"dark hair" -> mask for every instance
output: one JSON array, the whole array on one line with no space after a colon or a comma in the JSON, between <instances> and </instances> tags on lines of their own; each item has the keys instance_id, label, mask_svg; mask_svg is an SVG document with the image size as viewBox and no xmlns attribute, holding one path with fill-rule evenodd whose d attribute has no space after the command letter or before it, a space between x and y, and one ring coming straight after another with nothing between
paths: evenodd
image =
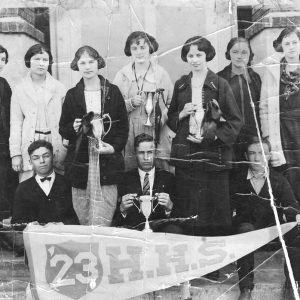
<instances>
[{"instance_id":1,"label":"dark hair","mask_svg":"<svg viewBox=\"0 0 300 300\"><path fill-rule=\"evenodd\" d=\"M29 156L31 156L31 155L35 150L39 148L44 147L48 149L53 155L53 147L51 143L45 140L37 140L33 142L29 145L28 150Z\"/></svg>"},{"instance_id":2,"label":"dark hair","mask_svg":"<svg viewBox=\"0 0 300 300\"><path fill-rule=\"evenodd\" d=\"M104 59L99 55L98 51L93 48L90 46L89 46L86 45L81 47L76 51L75 56L70 65L71 69L75 71L79 71L78 66L78 64L77 66L79 60L84 53L86 53L91 57L96 60L97 60L98 64L98 69L100 69L104 68L106 64L105 63Z\"/></svg>"},{"instance_id":3,"label":"dark hair","mask_svg":"<svg viewBox=\"0 0 300 300\"><path fill-rule=\"evenodd\" d=\"M249 60L247 64L250 65L251 62L254 56L254 54L251 47L249 40L243 37L233 37L229 42L227 46L227 51L226 49L225 55L226 59L231 60L230 53L231 48L236 44L240 42L248 43L247 44L250 51Z\"/></svg>"},{"instance_id":4,"label":"dark hair","mask_svg":"<svg viewBox=\"0 0 300 300\"><path fill-rule=\"evenodd\" d=\"M273 41L273 46L276 52L283 52L282 43L283 38L284 38L292 33L296 33L297 36L300 41L300 33L299 29L295 26L289 26L282 30L280 34L277 39Z\"/></svg>"},{"instance_id":5,"label":"dark hair","mask_svg":"<svg viewBox=\"0 0 300 300\"><path fill-rule=\"evenodd\" d=\"M6 48L4 48L1 44L0 47L0 53L5 53L6 55L5 64L9 63L8 62L8 52Z\"/></svg>"},{"instance_id":6,"label":"dark hair","mask_svg":"<svg viewBox=\"0 0 300 300\"><path fill-rule=\"evenodd\" d=\"M148 45L150 54L157 51L159 46L159 45L154 37L147 33L142 31L133 31L128 37L125 44L124 52L126 56L131 56L131 50L130 48L133 43L139 44L139 40L142 39L146 40L145 41Z\"/></svg>"},{"instance_id":7,"label":"dark hair","mask_svg":"<svg viewBox=\"0 0 300 300\"><path fill-rule=\"evenodd\" d=\"M247 152L248 150L248 149L251 145L255 144L260 143L260 140L258 136L250 136L247 141L246 150ZM262 138L261 140L262 144L266 144L268 147L270 152L271 150L271 145L268 139L266 138Z\"/></svg>"},{"instance_id":8,"label":"dark hair","mask_svg":"<svg viewBox=\"0 0 300 300\"><path fill-rule=\"evenodd\" d=\"M138 135L134 138L134 149L136 150L139 145L143 142L154 142L154 138L151 136L147 134L143 133L142 133Z\"/></svg>"},{"instance_id":9,"label":"dark hair","mask_svg":"<svg viewBox=\"0 0 300 300\"><path fill-rule=\"evenodd\" d=\"M45 46L41 44L36 44L32 46L27 50L27 51L24 57L25 65L28 68L30 68L30 61L33 56L37 54L41 54L44 52L46 52L49 56L49 68L50 68L53 62L53 58L51 53L49 49Z\"/></svg>"},{"instance_id":10,"label":"dark hair","mask_svg":"<svg viewBox=\"0 0 300 300\"><path fill-rule=\"evenodd\" d=\"M211 61L214 57L216 53L214 48L210 42L205 38L200 36L194 36L186 41L183 46L181 52L181 57L184 62L187 62L187 55L192 45L196 45L199 51L201 51L205 52L206 56L206 61Z\"/></svg>"}]
</instances>

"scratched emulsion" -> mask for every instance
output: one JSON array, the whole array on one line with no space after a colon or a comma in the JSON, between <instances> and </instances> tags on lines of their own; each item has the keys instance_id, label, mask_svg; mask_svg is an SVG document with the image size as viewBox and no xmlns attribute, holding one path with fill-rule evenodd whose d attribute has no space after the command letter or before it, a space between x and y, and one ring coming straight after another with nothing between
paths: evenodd
<instances>
[{"instance_id":1,"label":"scratched emulsion","mask_svg":"<svg viewBox=\"0 0 300 300\"><path fill-rule=\"evenodd\" d=\"M112 47L111 43L119 42L121 46L118 48L122 50L126 36L124 35L123 41L116 41L113 36L112 27L115 24L123 24L118 20L120 12L116 8L121 0L108 0L104 1L98 0L33 0L5 1L1 0L1 4L8 8L11 5L19 6L36 7L48 5L52 8L63 10L65 15L70 15L69 21L77 28L76 21L68 10L75 9L84 11L88 8L93 6L95 10L105 10L107 25L105 28L95 28L95 31L106 30L106 38L102 43L106 46L101 45L101 49L105 49L105 53L100 53L105 59L106 63L106 67L103 71L104 77L112 79L110 67L117 68L113 64L114 60L121 61L115 51L112 53ZM14 256L15 251L14 247L9 252L4 250L2 246L0 262L2 268L1 273L0 298L10 299L13 295L22 295L25 288L28 282L29 276L27 269L22 259ZM130 13L131 22L134 24L130 30L150 31L144 25L143 15L137 12L142 6L147 4L150 8L155 3L161 4L173 0L157 1L144 0L136 1L126 0L127 9ZM268 184L271 197L270 199L261 198L261 201L270 201L274 214L279 235L296 299L299 299L285 243L282 235L275 203L270 182L268 177ZM203 279L209 282L208 288L213 285L219 285L226 284L230 278L237 281L224 291L219 293L218 300L225 296L238 285L238 279L237 272L233 263L221 279L217 281L212 281L208 279ZM228 16L236 16L235 11L237 2L233 0L223 1L215 0L211 8L217 10L225 7L227 12ZM158 54L157 58L166 58L174 52L178 55L184 40L171 41L173 46L167 49L165 48ZM201 0L185 0L177 1L179 6L185 7L192 4L196 10L203 10L205 6L200 5ZM217 31L205 35L201 31L201 34L217 43L216 33L228 30L230 26L223 29L219 27ZM270 256L263 261L253 270L254 272L265 263L278 253L278 250L274 253L270 252ZM163 299L159 291L149 294L149 298L154 299ZM204 286L197 286L196 282L191 291L195 293L195 300L197 295L197 289L201 290ZM270 1L277 9L281 9L281 0ZM173 84L178 74L183 74L182 70L176 70L175 74L172 78ZM186 291L189 285L185 282L184 287L185 298L190 293ZM159 41L161 45L168 42L169 37L164 40ZM191 33L187 32L186 37L192 36L195 32L191 29ZM68 66L69 62L61 61L59 63ZM83 18L89 18L83 14L78 14ZM180 7L176 12L180 15ZM164 28L156 28L158 32ZM254 113L254 104L252 100L252 107ZM101 193L101 186L99 191L98 189L96 193ZM176 35L170 37L176 40ZM91 40L91 45L97 47ZM78 29L78 34L81 34L80 29ZM168 24L168 18L164 21ZM259 129L256 134L260 135ZM175 19L177 15L172 15ZM258 124L256 119L256 124L258 129ZM180 288L177 293L181 293ZM162 290L166 287L161 286ZM147 17L147 11L144 16ZM147 21L151 23L151 19ZM164 27L164 24L159 25ZM90 254L92 250L90 247ZM20 296L20 299L24 298Z\"/></svg>"}]
</instances>

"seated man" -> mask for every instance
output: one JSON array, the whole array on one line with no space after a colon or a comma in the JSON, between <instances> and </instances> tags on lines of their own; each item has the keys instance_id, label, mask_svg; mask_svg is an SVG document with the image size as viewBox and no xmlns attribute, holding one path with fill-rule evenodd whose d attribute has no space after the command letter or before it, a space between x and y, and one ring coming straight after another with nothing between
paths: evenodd
<instances>
[{"instance_id":1,"label":"seated man","mask_svg":"<svg viewBox=\"0 0 300 300\"><path fill-rule=\"evenodd\" d=\"M271 147L269 141L265 139L262 140L263 149L262 151L258 137L251 137L247 146L246 158L249 162L248 170L242 171L231 179L230 189L232 209L236 211L233 221L233 225L237 233L243 233L275 225L275 219L271 205L267 176L269 176L275 203L279 217L280 222L284 223L284 214L287 221L296 221L300 224L300 208L295 198L292 190L288 182L284 176L270 168L266 169L265 161L263 155L263 150L265 155L267 162L270 160L270 155ZM237 261L238 272L240 281L239 285L241 292L239 300L246 299L251 299L251 292L254 287L253 281L254 277L253 269L254 267L254 252L242 258ZM291 253L292 248L288 248L291 262L296 280L300 279L296 266L299 258ZM286 235L286 237L292 234L293 243L298 240L293 230ZM296 242L297 253L299 250L299 242Z\"/></svg>"},{"instance_id":2,"label":"seated man","mask_svg":"<svg viewBox=\"0 0 300 300\"><path fill-rule=\"evenodd\" d=\"M176 208L173 202L174 198L173 194L175 190L174 185L174 176L169 172L155 168L155 144L153 138L149 135L143 133L135 137L134 144L138 168L127 172L124 174L123 179L118 188L120 197L114 217L114 226L124 226L137 229L143 229L144 227L145 218L143 214L139 209L140 205L135 196L146 195L152 195L157 197L157 200L153 201L154 212L151 213L149 220L154 220L165 219L176 215ZM177 225L167 222L160 226L156 226L154 221L152 225L150 222L150 225L154 231L168 232L181 234L182 232L181 228Z\"/></svg>"},{"instance_id":3,"label":"seated man","mask_svg":"<svg viewBox=\"0 0 300 300\"><path fill-rule=\"evenodd\" d=\"M42 140L37 140L32 143L28 149L30 160L35 176L34 176L19 184L15 194L12 216L12 225L25 227L27 223L36 221L41 224L45 224L51 222L61 222L65 224L79 224L77 216L73 208L71 192L71 188L66 182L63 176L54 172L53 167L53 148L50 142Z\"/></svg>"}]
</instances>

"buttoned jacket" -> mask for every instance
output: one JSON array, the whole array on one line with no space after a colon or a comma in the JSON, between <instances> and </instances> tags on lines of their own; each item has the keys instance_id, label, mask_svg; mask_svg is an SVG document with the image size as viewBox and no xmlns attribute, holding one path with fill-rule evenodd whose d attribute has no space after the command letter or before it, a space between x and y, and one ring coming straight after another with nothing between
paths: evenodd
<instances>
[{"instance_id":1,"label":"buttoned jacket","mask_svg":"<svg viewBox=\"0 0 300 300\"><path fill-rule=\"evenodd\" d=\"M13 89L11 101L10 124L10 136L9 140L10 152L11 157L21 155L23 159L23 170L26 171L31 170L32 168L29 162L28 147L34 140L37 118L38 107L37 102L38 101L30 74L29 72L21 83L16 86ZM59 121L66 90L62 83L56 80L47 72L45 83L44 95L46 103L46 118L48 126L51 132L51 140L53 147L54 160L53 163L57 171L59 170L63 171L63 162L66 155L66 150L63 144L63 140L59 133Z\"/></svg>"},{"instance_id":2,"label":"buttoned jacket","mask_svg":"<svg viewBox=\"0 0 300 300\"><path fill-rule=\"evenodd\" d=\"M170 107L168 113L168 125L176 134L172 144L171 159L176 166L188 168L193 165L197 165L205 170L210 171L228 169L231 167L232 155L232 147L236 139L243 124L241 115L232 91L227 81L214 73L209 69L204 82L202 93L202 101L205 104L214 99L218 101L222 114L223 121L219 123L216 132L216 140L208 147L204 149L200 146L187 140L189 133L189 116L179 120L179 115L186 103L192 102L192 90L191 83L192 73L181 77L175 84L174 91Z\"/></svg>"}]
</instances>

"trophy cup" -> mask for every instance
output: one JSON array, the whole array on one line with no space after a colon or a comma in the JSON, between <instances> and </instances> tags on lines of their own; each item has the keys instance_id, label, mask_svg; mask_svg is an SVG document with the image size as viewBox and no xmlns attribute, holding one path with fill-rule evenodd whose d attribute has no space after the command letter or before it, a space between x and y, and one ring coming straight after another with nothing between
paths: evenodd
<instances>
[{"instance_id":1,"label":"trophy cup","mask_svg":"<svg viewBox=\"0 0 300 300\"><path fill-rule=\"evenodd\" d=\"M150 195L141 195L141 196L134 198L140 202L140 208L137 207L137 209L141 211L144 215L146 219L145 225L145 229L143 231L149 232L153 232L149 225L149 223L148 219L152 211L154 211L158 204L153 209L153 201L157 198Z\"/></svg>"},{"instance_id":2,"label":"trophy cup","mask_svg":"<svg viewBox=\"0 0 300 300\"><path fill-rule=\"evenodd\" d=\"M90 121L90 122L92 126L92 131L95 138L97 139L98 143L98 149L96 146L96 150L99 151L100 143L102 143L102 140L106 134L110 131L112 123L111 116L110 118L109 114L105 114L101 117L99 114L95 115L93 120ZM107 131L104 130L104 119L108 119L109 121L109 127Z\"/></svg>"},{"instance_id":3,"label":"trophy cup","mask_svg":"<svg viewBox=\"0 0 300 300\"><path fill-rule=\"evenodd\" d=\"M147 100L146 98L145 110L147 115L147 120L145 124L145 126L150 126L148 127L152 126L151 122L150 121L150 117L153 110L153 97L155 92L145 92Z\"/></svg>"}]
</instances>

